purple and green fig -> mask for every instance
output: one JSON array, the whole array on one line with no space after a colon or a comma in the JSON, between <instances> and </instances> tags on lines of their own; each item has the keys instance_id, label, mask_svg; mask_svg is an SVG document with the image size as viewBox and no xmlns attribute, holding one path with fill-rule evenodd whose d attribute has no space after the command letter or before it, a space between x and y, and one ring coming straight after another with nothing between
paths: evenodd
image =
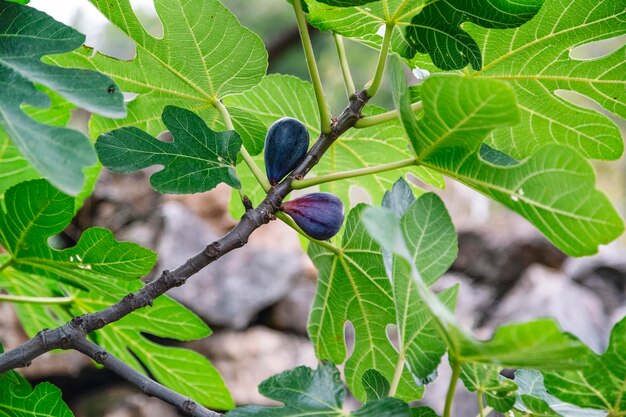
<instances>
[{"instance_id":1,"label":"purple and green fig","mask_svg":"<svg viewBox=\"0 0 626 417\"><path fill-rule=\"evenodd\" d=\"M312 193L299 198L294 199L282 204L281 210L290 216L303 231L312 238L319 240L327 240L337 234L343 224L344 218L344 207L340 199L331 194L325 193Z\"/></svg>"},{"instance_id":2,"label":"purple and green fig","mask_svg":"<svg viewBox=\"0 0 626 417\"><path fill-rule=\"evenodd\" d=\"M309 134L303 123L293 118L286 117L278 120L269 128L265 141L264 156L267 176L271 185L276 185L300 163L306 154L309 146Z\"/></svg>"}]
</instances>

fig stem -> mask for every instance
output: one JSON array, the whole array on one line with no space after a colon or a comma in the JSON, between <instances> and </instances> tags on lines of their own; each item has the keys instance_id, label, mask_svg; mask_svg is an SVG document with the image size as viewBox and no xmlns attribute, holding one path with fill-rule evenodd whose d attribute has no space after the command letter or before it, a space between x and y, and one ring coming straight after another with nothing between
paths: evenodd
<instances>
[{"instance_id":1,"label":"fig stem","mask_svg":"<svg viewBox=\"0 0 626 417\"><path fill-rule=\"evenodd\" d=\"M355 128L364 128L373 126L397 119L400 115L397 109L391 111L372 116L364 117L358 120L355 125ZM411 110L414 112L423 110L423 103L420 101L411 104Z\"/></svg>"},{"instance_id":2,"label":"fig stem","mask_svg":"<svg viewBox=\"0 0 626 417\"><path fill-rule=\"evenodd\" d=\"M484 417L486 416L486 412L484 402L483 396L484 394L482 390L478 390L477 395L477 401L479 409L479 417Z\"/></svg>"},{"instance_id":3,"label":"fig stem","mask_svg":"<svg viewBox=\"0 0 626 417\"><path fill-rule=\"evenodd\" d=\"M0 302L8 302L18 304L24 303L29 304L41 304L45 305L60 304L68 304L74 302L74 297L70 296L66 297L41 297L19 296L7 294L0 294Z\"/></svg>"},{"instance_id":4,"label":"fig stem","mask_svg":"<svg viewBox=\"0 0 626 417\"><path fill-rule=\"evenodd\" d=\"M293 0L293 5L302 45L304 50L306 60L309 72L314 88L320 115L320 128L322 133L327 134L331 132L331 117L329 105L327 103L324 92L311 41L307 26L307 22L302 7L301 0Z\"/></svg>"},{"instance_id":5,"label":"fig stem","mask_svg":"<svg viewBox=\"0 0 626 417\"><path fill-rule=\"evenodd\" d=\"M374 97L378 91L380 87L385 69L390 42L393 31L394 25L393 23L386 23L382 46L380 52L379 59L374 77L368 87L367 86L365 91L368 98Z\"/></svg>"},{"instance_id":6,"label":"fig stem","mask_svg":"<svg viewBox=\"0 0 626 417\"><path fill-rule=\"evenodd\" d=\"M451 412L456 390L457 383L460 377L461 370L461 366L458 361L454 361L452 368L452 374L446 396L446 398L443 417L451 417Z\"/></svg>"},{"instance_id":7,"label":"fig stem","mask_svg":"<svg viewBox=\"0 0 626 417\"><path fill-rule=\"evenodd\" d=\"M265 192L269 191L271 186L265 175L244 146L242 144L240 151L244 161ZM235 130L228 110L221 101L215 100L213 104L216 109L220 112L225 125L228 130Z\"/></svg>"},{"instance_id":8,"label":"fig stem","mask_svg":"<svg viewBox=\"0 0 626 417\"><path fill-rule=\"evenodd\" d=\"M339 60L347 95L349 97L353 95L357 91L351 74L344 44L343 37L333 31L333 35L335 42Z\"/></svg>"},{"instance_id":9,"label":"fig stem","mask_svg":"<svg viewBox=\"0 0 626 417\"><path fill-rule=\"evenodd\" d=\"M335 173L308 178L301 180L294 180L292 183L292 189L302 189L325 183L351 178L368 175L394 170L418 164L417 160L413 157L408 159L402 160L380 165L370 167Z\"/></svg>"},{"instance_id":10,"label":"fig stem","mask_svg":"<svg viewBox=\"0 0 626 417\"><path fill-rule=\"evenodd\" d=\"M391 383L388 395L389 397L393 397L396 395L405 365L405 353L403 349L399 356Z\"/></svg>"},{"instance_id":11,"label":"fig stem","mask_svg":"<svg viewBox=\"0 0 626 417\"><path fill-rule=\"evenodd\" d=\"M342 254L341 253L341 249L338 247L327 241L321 241L314 239L309 236L297 225L293 219L286 214L281 211L277 211L275 214L276 218L280 219L284 223L293 229L301 235L306 238L310 241L315 243L338 255Z\"/></svg>"}]
</instances>

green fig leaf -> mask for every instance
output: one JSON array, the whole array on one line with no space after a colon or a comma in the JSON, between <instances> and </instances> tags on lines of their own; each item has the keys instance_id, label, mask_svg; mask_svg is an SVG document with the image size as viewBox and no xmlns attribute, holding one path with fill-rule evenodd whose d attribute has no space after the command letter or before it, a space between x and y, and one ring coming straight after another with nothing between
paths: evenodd
<instances>
[{"instance_id":1,"label":"green fig leaf","mask_svg":"<svg viewBox=\"0 0 626 417\"><path fill-rule=\"evenodd\" d=\"M162 141L134 127L121 128L102 135L97 139L96 148L99 158L103 165L115 172L130 173L155 165L163 165L164 169L151 176L151 184L159 193L194 193L208 191L223 182L235 188L241 188L235 173L237 158L242 142L236 131L213 132L199 116L188 110L168 105L163 111L162 120L172 135L173 142Z\"/></svg>"},{"instance_id":2,"label":"green fig leaf","mask_svg":"<svg viewBox=\"0 0 626 417\"><path fill-rule=\"evenodd\" d=\"M513 91L507 83L501 81L451 76L432 76L422 84L424 116L417 121L407 108L407 88L399 58L395 56L390 59L393 73L394 98L414 151L420 164L450 177L505 205L531 222L549 239L564 252L576 256L595 254L599 245L608 243L620 235L624 229L622 220L606 196L595 189L595 174L590 164L580 155L568 147L557 145L546 146L516 165L496 165L482 159L480 153L481 146L488 134L499 127L514 125L519 119L519 112Z\"/></svg>"},{"instance_id":3,"label":"green fig leaf","mask_svg":"<svg viewBox=\"0 0 626 417\"><path fill-rule=\"evenodd\" d=\"M86 37L75 30L56 21L44 13L35 9L4 0L0 0L0 138L5 144L2 158L9 158L10 163L1 165L0 177L11 176L10 186L20 180L31 179L39 175L46 177L58 188L68 193L75 195L81 191L85 177L83 170L96 163L95 153L88 139L77 131L63 127L57 123L48 124L45 117L41 120L22 108L23 104L38 108L50 108L47 112L63 118L67 111L61 106L57 108L55 98L36 88L35 84L44 86L71 102L90 111L109 117L120 117L126 114L122 94L111 79L94 71L70 68L61 68L42 62L42 56L71 51L81 46Z\"/></svg>"}]
</instances>

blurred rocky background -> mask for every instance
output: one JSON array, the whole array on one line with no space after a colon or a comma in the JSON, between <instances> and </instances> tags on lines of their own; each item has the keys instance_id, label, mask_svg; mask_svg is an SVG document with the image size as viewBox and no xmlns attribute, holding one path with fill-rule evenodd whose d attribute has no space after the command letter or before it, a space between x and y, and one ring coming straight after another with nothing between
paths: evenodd
<instances>
[{"instance_id":1,"label":"blurred rocky background","mask_svg":"<svg viewBox=\"0 0 626 417\"><path fill-rule=\"evenodd\" d=\"M445 200L459 231L459 256L451 270L438 284L440 289L461 282L457 317L485 339L502 323L551 316L597 351L606 348L610 326L626 314L626 250L623 240L603 248L597 256L574 260L559 252L527 222L460 185L450 182L446 191L438 191ZM210 338L185 344L210 358L222 373L238 404L268 402L256 392L258 383L276 373L300 365L316 366L315 354L306 336L307 316L316 289L316 271L302 250L297 235L279 222L273 222L254 233L249 244L211 265L183 286L169 293L202 317L215 331ZM188 196L162 196L151 190L147 173L121 176L103 171L95 192L65 234L68 241L76 240L82 231L91 226L109 227L120 240L133 241L159 252L159 263L155 271L176 266L230 229L235 221L228 214L230 190L224 186L207 193ZM59 386L77 417L170 417L178 414L160 401L145 396L106 370L98 370L82 355L70 352L43 356L22 372L31 382L49 381ZM273 62L269 71L291 73L307 78L290 9L283 0L258 0L264 7L246 7L250 0L226 0L226 4L266 41ZM63 1L63 6L44 0L30 2L88 34L88 42L104 52L126 59L133 57L133 47L117 30L102 24L102 18L84 1ZM314 38L320 67L336 113L345 98L331 37L317 34ZM599 164L599 187L608 193L621 211L626 214L624 161ZM27 340L9 304L0 303L0 341L9 349ZM358 84L364 84L378 55L366 48L350 42L348 52L357 65L352 66ZM427 403L441 413L449 372L443 365L439 379L426 388ZM465 391L461 384L455 409L456 417L476 416L475 396ZM159 34L160 22L154 17L150 1L132 1L134 7L152 33ZM389 95L384 92L377 103L390 106Z\"/></svg>"}]
</instances>

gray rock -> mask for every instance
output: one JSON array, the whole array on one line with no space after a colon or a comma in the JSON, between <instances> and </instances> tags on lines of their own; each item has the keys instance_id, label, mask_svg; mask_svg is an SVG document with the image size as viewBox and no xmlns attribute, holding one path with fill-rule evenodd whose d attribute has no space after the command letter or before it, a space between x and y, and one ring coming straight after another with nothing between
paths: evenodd
<instances>
[{"instance_id":1,"label":"gray rock","mask_svg":"<svg viewBox=\"0 0 626 417\"><path fill-rule=\"evenodd\" d=\"M219 332L205 339L188 343L187 346L210 358L213 364L219 369L237 404L255 404L276 405L276 403L258 394L258 384L269 377L284 371L302 365L314 368L318 365L311 343L306 338L297 336L289 335L263 327L258 326L242 331L227 331Z\"/></svg>"},{"instance_id":2,"label":"gray rock","mask_svg":"<svg viewBox=\"0 0 626 417\"><path fill-rule=\"evenodd\" d=\"M482 231L464 231L459 234L459 255L453 266L453 270L464 274L478 281L491 286L500 292L504 292L514 285L526 268L535 263L542 264L555 268L560 268L565 259L565 255L557 249L537 232L518 235L512 234L497 234L493 231L486 232Z\"/></svg>"},{"instance_id":3,"label":"gray rock","mask_svg":"<svg viewBox=\"0 0 626 417\"><path fill-rule=\"evenodd\" d=\"M625 304L614 310L612 314L611 315L610 322L610 326L611 328L619 322L626 318L626 304ZM608 341L607 344L608 346Z\"/></svg>"},{"instance_id":4,"label":"gray rock","mask_svg":"<svg viewBox=\"0 0 626 417\"><path fill-rule=\"evenodd\" d=\"M123 386L115 386L83 395L70 405L76 417L178 417L179 415L175 409L161 400L156 398L149 397L134 388Z\"/></svg>"},{"instance_id":5,"label":"gray rock","mask_svg":"<svg viewBox=\"0 0 626 417\"><path fill-rule=\"evenodd\" d=\"M269 313L268 324L274 328L303 335L307 335L307 329L308 319L310 311L316 291L316 283L314 279L302 278L288 292L285 298L276 304Z\"/></svg>"},{"instance_id":6,"label":"gray rock","mask_svg":"<svg viewBox=\"0 0 626 417\"><path fill-rule=\"evenodd\" d=\"M152 250L156 250L156 244L161 226L161 218L155 217L149 221L136 221L123 228L116 234L116 238L120 241L127 241L136 243L144 247Z\"/></svg>"},{"instance_id":7,"label":"gray rock","mask_svg":"<svg viewBox=\"0 0 626 417\"><path fill-rule=\"evenodd\" d=\"M473 281L465 275L454 273L447 273L439 279L433 287L433 290L438 291L452 286L456 284L460 284L459 293L456 311L456 317L463 325L470 329L477 327L491 308L495 301L495 292L492 288Z\"/></svg>"},{"instance_id":8,"label":"gray rock","mask_svg":"<svg viewBox=\"0 0 626 417\"><path fill-rule=\"evenodd\" d=\"M558 321L561 328L574 334L596 351L602 351L606 344L607 327L608 319L605 313L604 307L599 297L588 289L577 284L566 275L541 265L533 265L525 271L519 282L501 301L481 331L481 336L488 336L492 334L496 327L506 323L523 322L542 317L552 317Z\"/></svg>"},{"instance_id":9,"label":"gray rock","mask_svg":"<svg viewBox=\"0 0 626 417\"><path fill-rule=\"evenodd\" d=\"M284 297L299 277L306 273L300 254L292 252L281 252L274 249L265 249L259 245L247 245L226 255L200 272L181 287L171 290L168 294L183 303L211 324L239 329L247 327L260 311L270 306ZM163 205L164 227L159 246L160 267L164 269L172 269L182 264L191 256L201 251L209 243L220 237L204 222L180 203L169 202Z\"/></svg>"},{"instance_id":10,"label":"gray rock","mask_svg":"<svg viewBox=\"0 0 626 417\"><path fill-rule=\"evenodd\" d=\"M572 277L578 283L590 289L599 295L608 310L611 311L626 303L626 249L620 247L616 245L611 245L601 249L600 253L592 257L582 258L572 258L568 259L564 266L565 273Z\"/></svg>"},{"instance_id":11,"label":"gray rock","mask_svg":"<svg viewBox=\"0 0 626 417\"><path fill-rule=\"evenodd\" d=\"M89 226L98 226L107 228L116 233L122 230L132 223L138 220L146 221L160 214L155 210L162 198L151 186L149 181L150 169L132 174L115 174L105 169L101 174L94 192L74 221L83 229Z\"/></svg>"}]
</instances>

